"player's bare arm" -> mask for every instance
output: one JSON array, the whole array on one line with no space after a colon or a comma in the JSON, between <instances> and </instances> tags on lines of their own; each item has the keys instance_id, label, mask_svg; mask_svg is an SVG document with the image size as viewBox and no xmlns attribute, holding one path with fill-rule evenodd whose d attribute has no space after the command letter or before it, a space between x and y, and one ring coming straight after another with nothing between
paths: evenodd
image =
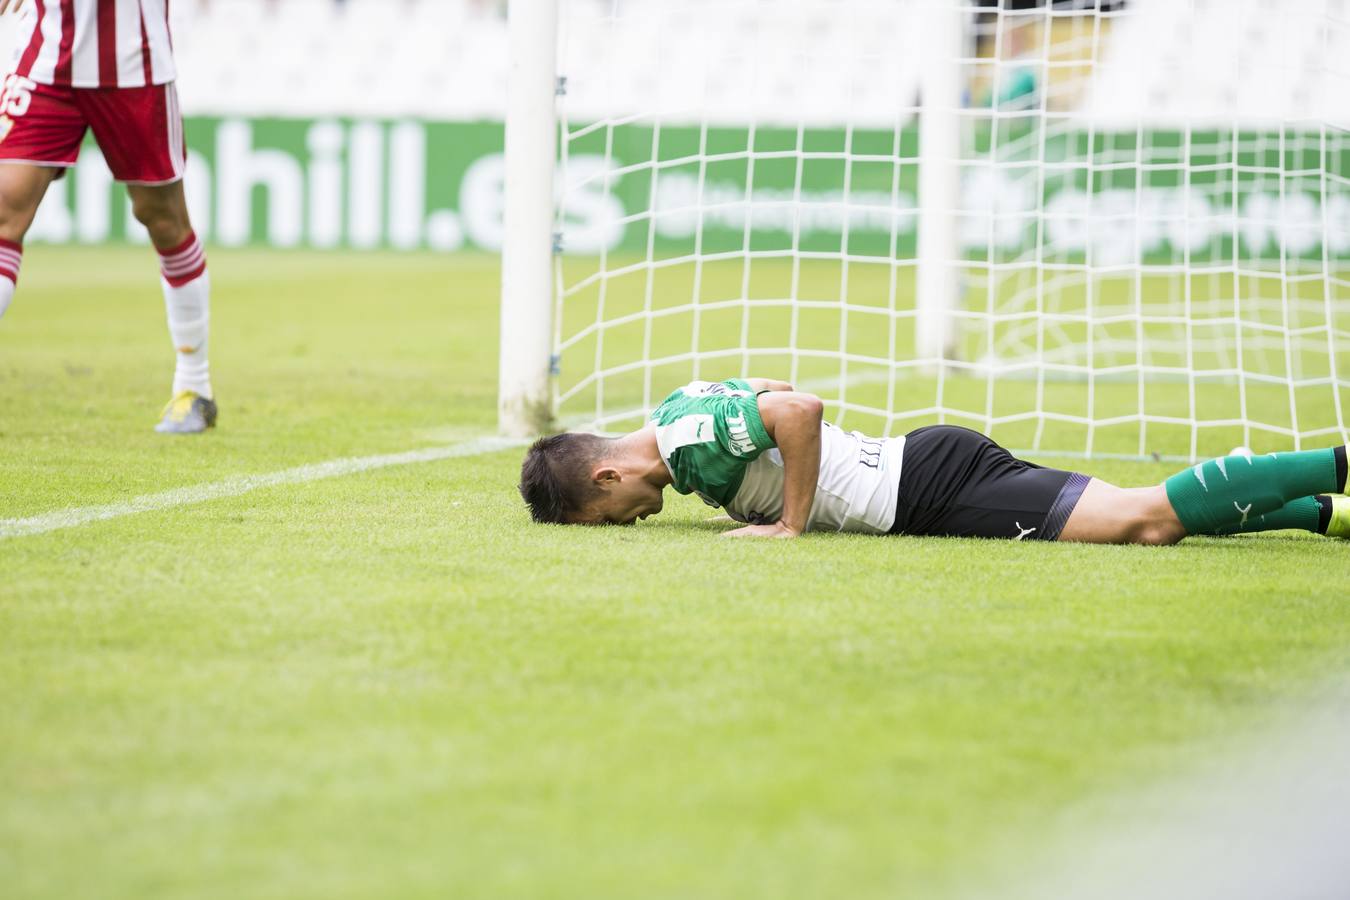
<instances>
[{"instance_id":1,"label":"player's bare arm","mask_svg":"<svg viewBox=\"0 0 1350 900\"><path fill-rule=\"evenodd\" d=\"M729 537L795 537L805 532L816 491L820 461L821 427L824 405L816 395L794 392L786 382L772 382L762 379L749 379L751 386L782 385L778 387L763 386L758 398L759 412L766 431L777 446L783 460L783 509L781 517L777 522L759 525L749 525L723 533Z\"/></svg>"}]
</instances>

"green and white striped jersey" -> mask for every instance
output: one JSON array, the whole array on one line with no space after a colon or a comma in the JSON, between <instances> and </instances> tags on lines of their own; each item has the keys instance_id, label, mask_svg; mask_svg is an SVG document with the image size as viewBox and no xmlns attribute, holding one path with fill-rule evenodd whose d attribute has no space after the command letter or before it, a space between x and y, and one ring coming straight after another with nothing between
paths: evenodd
<instances>
[{"instance_id":1,"label":"green and white striped jersey","mask_svg":"<svg viewBox=\"0 0 1350 900\"><path fill-rule=\"evenodd\" d=\"M652 414L659 450L671 473L676 491L697 494L709 505L722 507L738 521L762 524L778 521L782 514L784 474L782 456L767 433L760 418L757 398L746 381L736 379L720 382L694 382L672 393ZM905 438L877 439L824 424L821 435L820 469L807 529L814 531L844 531L884 535L894 523Z\"/></svg>"},{"instance_id":2,"label":"green and white striped jersey","mask_svg":"<svg viewBox=\"0 0 1350 900\"><path fill-rule=\"evenodd\" d=\"M695 381L671 393L652 413L659 449L669 468L675 489L682 494L695 493L711 506L728 506L741 486L747 465L774 445L761 422L756 396L748 382L737 378L721 382Z\"/></svg>"}]
</instances>

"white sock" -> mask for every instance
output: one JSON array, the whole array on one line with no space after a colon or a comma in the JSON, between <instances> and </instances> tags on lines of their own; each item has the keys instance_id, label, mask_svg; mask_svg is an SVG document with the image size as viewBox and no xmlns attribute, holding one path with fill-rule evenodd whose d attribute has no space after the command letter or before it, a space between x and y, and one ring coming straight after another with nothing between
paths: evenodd
<instances>
[{"instance_id":1,"label":"white sock","mask_svg":"<svg viewBox=\"0 0 1350 900\"><path fill-rule=\"evenodd\" d=\"M189 390L209 399L214 396L210 381L208 357L210 281L203 252L194 235L178 248L168 253L161 253L162 281L169 330L177 355L173 389L174 395Z\"/></svg>"},{"instance_id":2,"label":"white sock","mask_svg":"<svg viewBox=\"0 0 1350 900\"><path fill-rule=\"evenodd\" d=\"M14 296L16 285L14 281L4 274L0 274L0 317L4 317L3 316Z\"/></svg>"}]
</instances>

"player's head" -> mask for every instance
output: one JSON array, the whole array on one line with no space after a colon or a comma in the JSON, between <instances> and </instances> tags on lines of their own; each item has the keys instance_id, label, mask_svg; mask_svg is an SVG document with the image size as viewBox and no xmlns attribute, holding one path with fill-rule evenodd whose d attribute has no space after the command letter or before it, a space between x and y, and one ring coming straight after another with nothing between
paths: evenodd
<instances>
[{"instance_id":1,"label":"player's head","mask_svg":"<svg viewBox=\"0 0 1350 900\"><path fill-rule=\"evenodd\" d=\"M663 503L661 488L642 477L644 466L641 460L629 460L621 440L580 433L563 433L539 439L529 450L524 461L519 489L536 522L563 524L632 524L638 519L659 512Z\"/></svg>"}]
</instances>

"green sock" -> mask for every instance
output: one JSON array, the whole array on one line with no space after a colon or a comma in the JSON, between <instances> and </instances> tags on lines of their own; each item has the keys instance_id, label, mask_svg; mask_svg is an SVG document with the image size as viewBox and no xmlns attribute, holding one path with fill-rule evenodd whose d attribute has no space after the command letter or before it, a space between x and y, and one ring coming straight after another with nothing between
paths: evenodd
<instances>
[{"instance_id":1,"label":"green sock","mask_svg":"<svg viewBox=\"0 0 1350 900\"><path fill-rule=\"evenodd\" d=\"M1268 454L1261 456L1227 456L1194 466L1167 479L1165 487L1169 501L1188 534L1212 534L1246 530L1252 519L1280 511L1289 502L1312 495L1338 492L1341 488L1336 451L1328 449Z\"/></svg>"},{"instance_id":2,"label":"green sock","mask_svg":"<svg viewBox=\"0 0 1350 900\"><path fill-rule=\"evenodd\" d=\"M1294 500L1271 512L1259 515L1249 515L1245 522L1240 521L1236 524L1222 526L1215 530L1214 534L1225 535L1291 529L1297 529L1317 533L1323 533L1322 517L1324 505L1318 497L1303 497Z\"/></svg>"}]
</instances>

